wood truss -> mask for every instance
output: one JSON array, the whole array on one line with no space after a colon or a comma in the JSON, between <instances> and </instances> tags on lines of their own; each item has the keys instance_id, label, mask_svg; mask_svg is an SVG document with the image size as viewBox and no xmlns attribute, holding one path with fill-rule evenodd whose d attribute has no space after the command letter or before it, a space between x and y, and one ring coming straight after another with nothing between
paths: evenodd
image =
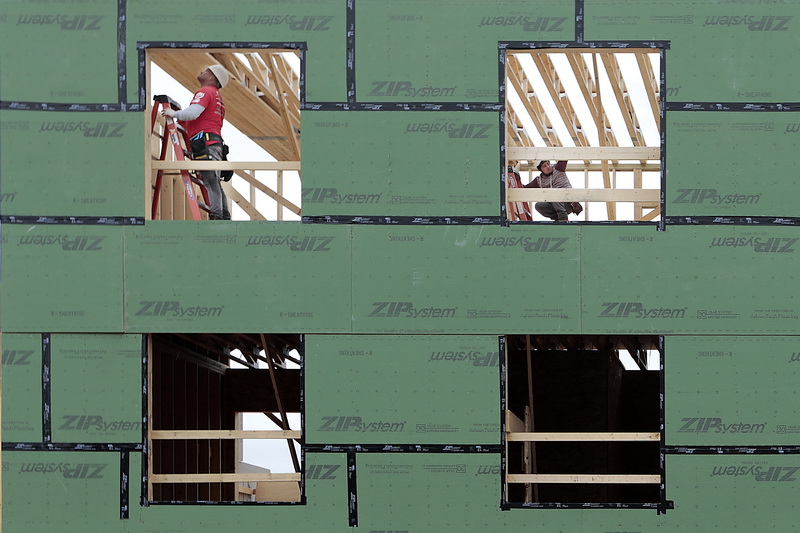
<instances>
[{"instance_id":1,"label":"wood truss","mask_svg":"<svg viewBox=\"0 0 800 533\"><path fill-rule=\"evenodd\" d=\"M602 172L603 189L560 189L556 191L541 189L507 189L508 212L513 220L516 211L515 202L552 201L606 202L607 220L617 220L616 202L634 202L634 220L652 220L660 214L659 189L642 189L643 172L660 172L660 150L657 144L648 147L643 130L644 123L660 127L660 88L650 60L653 51L648 49L608 50L537 50L529 51L509 50L506 55L507 91L516 93L521 104L516 109L509 103L506 107L506 138L508 163L522 173L527 171L531 179L535 175L537 162L542 159L569 160L568 172L582 171L588 183L589 172ZM649 118L636 111L623 73L637 71L643 81ZM616 189L617 172L633 173L633 190ZM540 78L547 94L536 94L533 76ZM624 127L612 127L611 113L622 116ZM629 61L623 70L621 58L622 54L635 56L635 69ZM611 94L602 94L600 79L610 81ZM556 69L556 62L570 67ZM562 124L563 128L554 128L554 123Z\"/></svg>"},{"instance_id":2,"label":"wood truss","mask_svg":"<svg viewBox=\"0 0 800 533\"><path fill-rule=\"evenodd\" d=\"M196 76L209 65L216 64L223 66L229 72L230 80L222 93L226 106L226 121L240 131L266 152L263 161L227 163L193 162L179 168L229 170L234 170L235 180L222 184L228 197L243 209L251 220L266 220L267 216L255 206L257 193L266 195L263 200L272 205L277 204L276 214L272 218L283 219L285 209L300 216L300 207L284 197L284 171L299 172L301 156L300 131L300 79L285 55L294 52L290 50L238 49L234 51L228 49L150 49L148 53L148 80L150 62L158 65L188 90L194 92L197 88ZM159 214L161 219L187 219L182 187L165 180ZM160 168L174 171L178 169L175 161L158 161L158 130L149 147L148 159L154 160L148 178L148 190L151 190L156 170ZM273 171L277 186L274 190L259 179L264 171ZM237 182L250 191L246 197L230 184ZM177 176L177 172L167 172L168 175ZM147 94L149 103L153 95Z\"/></svg>"}]
</instances>

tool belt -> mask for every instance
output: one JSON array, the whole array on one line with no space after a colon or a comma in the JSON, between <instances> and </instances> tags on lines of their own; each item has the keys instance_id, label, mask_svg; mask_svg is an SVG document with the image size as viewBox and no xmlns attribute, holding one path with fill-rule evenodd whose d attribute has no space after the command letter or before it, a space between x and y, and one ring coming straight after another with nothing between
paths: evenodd
<instances>
[{"instance_id":1,"label":"tool belt","mask_svg":"<svg viewBox=\"0 0 800 533\"><path fill-rule=\"evenodd\" d=\"M222 161L227 161L227 156L229 152L229 148L224 142L221 136L211 133L201 132L190 138L190 146L193 160L210 160L208 149L208 145L222 143ZM221 171L221 179L228 182L232 177L233 171L229 170Z\"/></svg>"}]
</instances>

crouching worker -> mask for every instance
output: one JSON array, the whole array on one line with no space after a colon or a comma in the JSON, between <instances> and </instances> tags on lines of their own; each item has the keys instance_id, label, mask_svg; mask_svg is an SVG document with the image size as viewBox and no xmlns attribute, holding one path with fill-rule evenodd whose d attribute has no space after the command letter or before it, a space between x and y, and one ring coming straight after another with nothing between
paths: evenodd
<instances>
[{"instance_id":1,"label":"crouching worker","mask_svg":"<svg viewBox=\"0 0 800 533\"><path fill-rule=\"evenodd\" d=\"M566 174L567 161L558 161L554 168L549 161L540 161L536 168L542 173L524 187L529 188L572 188L571 184ZM537 202L534 207L541 215L555 221L568 221L568 215L573 213L577 215L581 213L583 209L579 202Z\"/></svg>"},{"instance_id":2,"label":"crouching worker","mask_svg":"<svg viewBox=\"0 0 800 533\"><path fill-rule=\"evenodd\" d=\"M225 106L219 91L228 83L229 75L221 65L211 65L196 77L201 87L194 95L190 105L183 110L175 111L169 108L162 110L162 115L172 117L181 121L190 138L193 159L201 161L205 160L218 161L224 160L224 145L221 133L225 112ZM231 220L227 199L220 183L221 171L198 171L208 194L210 214L208 218L213 219Z\"/></svg>"}]
</instances>

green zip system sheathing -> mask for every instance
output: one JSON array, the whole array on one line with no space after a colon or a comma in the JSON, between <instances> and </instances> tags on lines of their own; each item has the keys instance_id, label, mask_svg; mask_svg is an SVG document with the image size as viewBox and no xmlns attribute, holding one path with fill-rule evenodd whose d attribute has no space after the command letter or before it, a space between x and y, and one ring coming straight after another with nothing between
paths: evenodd
<instances>
[{"instance_id":1,"label":"green zip system sheathing","mask_svg":"<svg viewBox=\"0 0 800 533\"><path fill-rule=\"evenodd\" d=\"M2 531L11 533L104 531L126 533L242 531L408 533L528 531L583 533L794 530L800 474L798 267L800 263L797 143L800 133L800 2L577 0L373 0L120 0L116 2L13 0L0 4L0 322L2 353ZM656 74L661 89L661 222L506 224L504 209L505 50L645 48L661 57ZM306 222L145 221L144 153L149 139L147 48L251 49L260 47L301 51L302 214ZM147 494L153 455L146 435L151 419L150 334L175 334L164 345L195 334L250 339L304 334L300 380L302 498L295 503L154 501ZM528 335L546 352L550 335L571 346L621 346L632 340L660 339L659 404L659 500L626 505L609 501L507 506L503 494L508 458L506 335ZM206 373L224 373L224 365L184 352L180 369L201 362ZM599 355L578 347L569 357Z\"/></svg>"}]
</instances>

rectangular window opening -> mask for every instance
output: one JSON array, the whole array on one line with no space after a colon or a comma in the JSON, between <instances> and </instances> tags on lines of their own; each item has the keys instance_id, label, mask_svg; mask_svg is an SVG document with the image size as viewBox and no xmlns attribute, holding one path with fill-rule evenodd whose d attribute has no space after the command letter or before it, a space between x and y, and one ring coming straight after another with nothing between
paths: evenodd
<instances>
[{"instance_id":1,"label":"rectangular window opening","mask_svg":"<svg viewBox=\"0 0 800 533\"><path fill-rule=\"evenodd\" d=\"M588 221L624 221L657 222L661 216L661 111L660 55L657 49L629 49L572 48L564 49L506 50L506 214L510 221L547 221L551 220ZM556 172L536 180L543 172L537 168L541 161L550 161ZM564 188L564 171L573 190Z\"/></svg>"},{"instance_id":2,"label":"rectangular window opening","mask_svg":"<svg viewBox=\"0 0 800 533\"><path fill-rule=\"evenodd\" d=\"M297 503L302 501L303 425L303 336L295 334L152 334L149 339L148 398L149 419L148 436L148 501L161 503L244 502Z\"/></svg>"},{"instance_id":3,"label":"rectangular window opening","mask_svg":"<svg viewBox=\"0 0 800 533\"><path fill-rule=\"evenodd\" d=\"M505 387L506 465L503 503L528 507L546 507L555 504L594 504L655 506L662 500L660 490L662 478L660 460L661 433L660 390L661 357L658 336L648 335L610 336L553 335L508 335L506 339L506 380Z\"/></svg>"},{"instance_id":4,"label":"rectangular window opening","mask_svg":"<svg viewBox=\"0 0 800 533\"><path fill-rule=\"evenodd\" d=\"M228 181L222 181L221 186L227 199L226 206L232 220L255 220L298 221L301 216L300 130L300 103L303 54L301 50L273 48L200 49L194 48L145 48L146 103L145 182L146 218L157 220L207 220L210 216L209 206L213 202L199 174L201 166L229 173ZM229 80L219 93L224 103L225 118L221 134L229 150L226 161L197 161L181 162L174 143L178 143L185 159L191 159L188 136L178 120L176 135L169 135L169 126L159 112L165 104L153 100L157 96L165 96L182 109L187 108L200 85L197 76L212 64L223 68ZM180 168L189 167L185 175Z\"/></svg>"}]
</instances>

